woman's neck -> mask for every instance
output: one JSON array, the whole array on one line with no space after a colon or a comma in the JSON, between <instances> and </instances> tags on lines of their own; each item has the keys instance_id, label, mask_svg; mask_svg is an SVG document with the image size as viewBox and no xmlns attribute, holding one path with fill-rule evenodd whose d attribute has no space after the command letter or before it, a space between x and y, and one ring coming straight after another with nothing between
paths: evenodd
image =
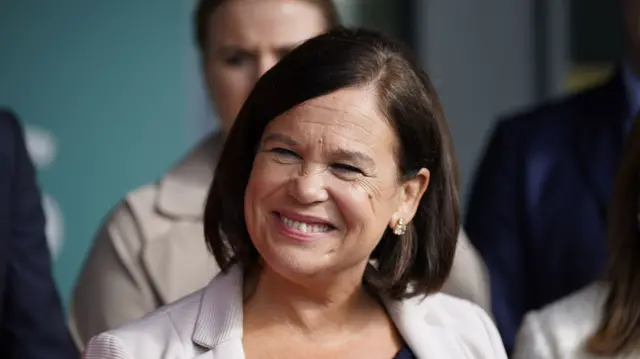
<instances>
[{"instance_id":1,"label":"woman's neck","mask_svg":"<svg viewBox=\"0 0 640 359\"><path fill-rule=\"evenodd\" d=\"M299 284L282 277L265 267L255 278L255 286L245 304L244 313L247 321L262 328L267 327L287 327L310 339L325 341L341 336L340 334L357 332L364 328L373 320L379 319L381 315L386 316L381 303L375 298L366 293L362 285L361 276L345 276L337 280L333 280L329 283L321 281L310 281L304 285Z\"/></svg>"}]
</instances>

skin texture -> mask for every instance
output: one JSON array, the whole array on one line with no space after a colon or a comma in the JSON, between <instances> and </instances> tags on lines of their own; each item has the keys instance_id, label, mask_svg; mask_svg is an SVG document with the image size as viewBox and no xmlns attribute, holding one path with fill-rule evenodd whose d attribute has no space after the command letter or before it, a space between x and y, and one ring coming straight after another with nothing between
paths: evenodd
<instances>
[{"instance_id":1,"label":"skin texture","mask_svg":"<svg viewBox=\"0 0 640 359\"><path fill-rule=\"evenodd\" d=\"M254 162L245 197L245 217L249 234L263 261L264 267L258 275L253 293L245 304L245 351L280 356L295 357L294 352L308 357L312 351L318 357L347 357L392 358L402 344L392 324L377 299L367 295L361 284L364 270L370 255L387 228L393 228L401 217L405 223L410 222L429 183L429 171L423 168L416 177L405 182L400 182L396 158L397 138L385 116L381 113L373 87L343 89L306 102L274 119L265 130ZM289 216L308 216L330 227L318 233L306 234L287 229L277 214ZM275 338L287 338L287 342L274 342Z\"/></svg>"},{"instance_id":2,"label":"skin texture","mask_svg":"<svg viewBox=\"0 0 640 359\"><path fill-rule=\"evenodd\" d=\"M209 22L209 31L207 51L203 56L203 69L210 100L217 110L223 131L228 132L245 100L256 82L261 76L294 47L304 41L325 31L327 26L320 9L310 2L302 0L234 0L223 2L213 13Z\"/></svg>"}]
</instances>

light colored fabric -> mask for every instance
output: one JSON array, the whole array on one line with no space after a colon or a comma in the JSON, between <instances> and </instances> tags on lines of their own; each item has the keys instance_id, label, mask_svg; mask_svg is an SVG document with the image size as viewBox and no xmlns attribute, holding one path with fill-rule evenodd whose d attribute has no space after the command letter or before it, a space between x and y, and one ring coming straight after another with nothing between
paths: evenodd
<instances>
[{"instance_id":1,"label":"light colored fabric","mask_svg":"<svg viewBox=\"0 0 640 359\"><path fill-rule=\"evenodd\" d=\"M586 353L584 345L589 336L594 333L601 318L602 307L606 299L608 292L607 286L601 283L597 283L589 286L584 289L548 305L540 310L528 313L525 318L517 337L513 359L593 359L600 358Z\"/></svg>"},{"instance_id":2,"label":"light colored fabric","mask_svg":"<svg viewBox=\"0 0 640 359\"><path fill-rule=\"evenodd\" d=\"M97 234L75 287L69 308L69 327L76 346L80 351L92 336L141 317L159 307L183 297L205 286L219 272L215 260L206 248L202 226L202 216L208 189L223 141L222 135L213 135L202 142L183 160L174 167L158 182L143 187L129 194L111 213Z\"/></svg>"},{"instance_id":3,"label":"light colored fabric","mask_svg":"<svg viewBox=\"0 0 640 359\"><path fill-rule=\"evenodd\" d=\"M77 347L80 351L92 336L141 317L159 307L172 302L204 287L219 271L215 260L206 248L202 226L202 216L207 193L223 140L222 135L215 135L208 138L164 176L160 182L148 185L131 193L113 210L96 237L73 293L69 313L69 326ZM461 233L451 275L443 289L446 293L473 301L489 312L490 305L488 280L484 263L465 235Z\"/></svg>"},{"instance_id":4,"label":"light colored fabric","mask_svg":"<svg viewBox=\"0 0 640 359\"><path fill-rule=\"evenodd\" d=\"M466 299L478 305L491 315L491 306L489 280L487 270L483 260L475 248L469 240L465 232L461 230L459 236L453 266L449 277L442 288L442 292L464 299Z\"/></svg>"},{"instance_id":5,"label":"light colored fabric","mask_svg":"<svg viewBox=\"0 0 640 359\"><path fill-rule=\"evenodd\" d=\"M85 358L106 359L119 358L134 359L205 359L243 359L242 335L243 271L239 266L233 268L226 274L215 277L207 287L175 303L160 309L137 321L96 336L87 344ZM425 359L438 358L450 358L463 359L468 358L507 359L497 330L485 312L473 303L439 293L427 297L400 301L385 300L385 306L396 327L417 358Z\"/></svg>"}]
</instances>

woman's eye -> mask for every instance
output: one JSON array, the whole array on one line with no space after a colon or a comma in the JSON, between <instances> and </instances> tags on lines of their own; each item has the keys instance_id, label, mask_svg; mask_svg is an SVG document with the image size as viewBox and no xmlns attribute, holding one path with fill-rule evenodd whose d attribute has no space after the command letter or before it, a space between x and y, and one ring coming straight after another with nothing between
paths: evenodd
<instances>
[{"instance_id":1,"label":"woman's eye","mask_svg":"<svg viewBox=\"0 0 640 359\"><path fill-rule=\"evenodd\" d=\"M299 156L294 152L293 151L282 148L274 148L269 151L280 156L285 157L293 157L298 158Z\"/></svg>"},{"instance_id":2,"label":"woman's eye","mask_svg":"<svg viewBox=\"0 0 640 359\"><path fill-rule=\"evenodd\" d=\"M251 59L251 55L247 53L243 53L241 52L229 56L225 58L225 61L228 65L233 66L240 66L250 61Z\"/></svg>"},{"instance_id":3,"label":"woman's eye","mask_svg":"<svg viewBox=\"0 0 640 359\"><path fill-rule=\"evenodd\" d=\"M346 164L337 163L331 165L332 168L340 172L355 174L363 174L363 171L356 167Z\"/></svg>"}]
</instances>

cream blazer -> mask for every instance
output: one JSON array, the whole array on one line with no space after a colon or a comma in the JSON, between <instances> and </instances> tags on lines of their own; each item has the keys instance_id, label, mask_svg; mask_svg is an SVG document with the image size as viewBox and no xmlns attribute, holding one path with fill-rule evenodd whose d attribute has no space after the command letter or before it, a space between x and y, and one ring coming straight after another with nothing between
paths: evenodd
<instances>
[{"instance_id":1,"label":"cream blazer","mask_svg":"<svg viewBox=\"0 0 640 359\"><path fill-rule=\"evenodd\" d=\"M92 336L130 321L137 319L161 306L172 302L203 287L217 274L219 270L213 257L209 253L205 244L202 226L203 207L223 140L221 135L213 135L202 142L182 161L173 168L158 182L143 187L131 193L112 211L95 238L72 295L69 311L69 326L75 343L80 351ZM489 311L489 291L486 270L479 256L462 232L451 275L443 290L453 295L468 299Z\"/></svg>"},{"instance_id":2,"label":"cream blazer","mask_svg":"<svg viewBox=\"0 0 640 359\"><path fill-rule=\"evenodd\" d=\"M513 359L593 359L600 358L587 353L584 348L584 344L589 336L594 333L601 318L601 312L608 294L608 287L600 282L589 286L577 292L547 306L538 311L528 313L518 333ZM640 355L636 354L633 358L638 358Z\"/></svg>"},{"instance_id":3,"label":"cream blazer","mask_svg":"<svg viewBox=\"0 0 640 359\"><path fill-rule=\"evenodd\" d=\"M86 359L244 359L242 342L243 330L243 270L237 265L226 274L215 277L208 286L168 306L159 309L141 319L94 337L88 344L84 354ZM439 293L427 297L401 301L383 300L386 308L398 331L417 357L423 359L445 358L466 359L507 359L498 331L488 316L482 309L467 301Z\"/></svg>"}]
</instances>

